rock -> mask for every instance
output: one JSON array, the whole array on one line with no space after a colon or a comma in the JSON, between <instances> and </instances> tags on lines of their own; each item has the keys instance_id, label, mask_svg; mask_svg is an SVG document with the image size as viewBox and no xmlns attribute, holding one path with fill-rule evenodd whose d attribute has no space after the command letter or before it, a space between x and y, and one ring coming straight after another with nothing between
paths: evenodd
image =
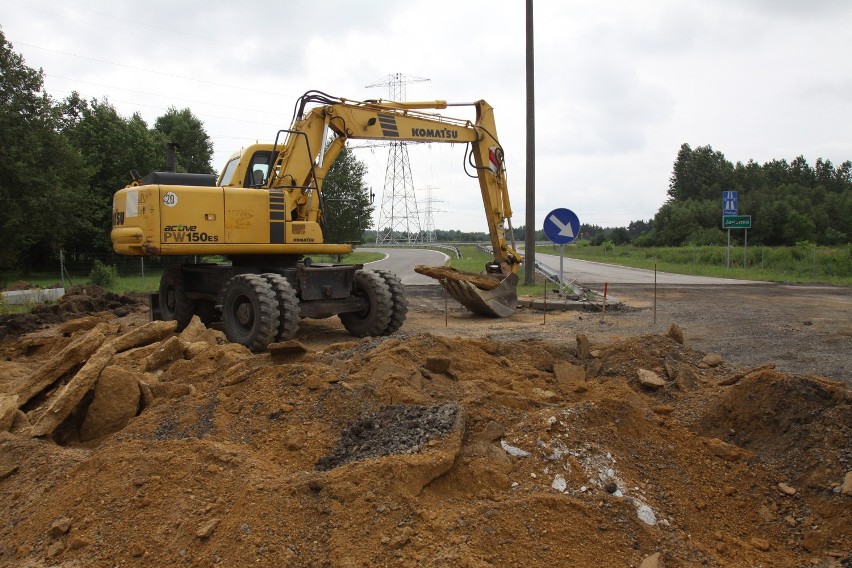
<instances>
[{"instance_id":1,"label":"rock","mask_svg":"<svg viewBox=\"0 0 852 568\"><path fill-rule=\"evenodd\" d=\"M656 373L652 371L644 369L638 369L637 372L640 384L644 387L652 389L658 389L663 387L666 385L666 381Z\"/></svg>"},{"instance_id":2,"label":"rock","mask_svg":"<svg viewBox=\"0 0 852 568\"><path fill-rule=\"evenodd\" d=\"M852 471L848 471L845 476L843 483L840 487L839 492L844 495L852 495Z\"/></svg>"},{"instance_id":3,"label":"rock","mask_svg":"<svg viewBox=\"0 0 852 568\"><path fill-rule=\"evenodd\" d=\"M56 332L66 337L74 333L81 331L89 331L97 325L104 322L109 319L114 319L115 315L110 312L93 315L88 315L70 320L58 326Z\"/></svg>"},{"instance_id":4,"label":"rock","mask_svg":"<svg viewBox=\"0 0 852 568\"><path fill-rule=\"evenodd\" d=\"M603 364L601 359L593 359L588 365L585 370L585 380L588 381L598 376L602 368Z\"/></svg>"},{"instance_id":5,"label":"rock","mask_svg":"<svg viewBox=\"0 0 852 568\"><path fill-rule=\"evenodd\" d=\"M756 537L752 537L750 540L750 544L755 548L764 552L768 552L770 549L770 543L768 540Z\"/></svg>"},{"instance_id":6,"label":"rock","mask_svg":"<svg viewBox=\"0 0 852 568\"><path fill-rule=\"evenodd\" d=\"M426 360L423 366L429 371L437 373L446 373L449 369L451 362L450 358L446 357L430 356Z\"/></svg>"},{"instance_id":7,"label":"rock","mask_svg":"<svg viewBox=\"0 0 852 568\"><path fill-rule=\"evenodd\" d=\"M220 521L217 517L200 526L196 533L196 537L203 540L209 538L213 533L217 527Z\"/></svg>"},{"instance_id":8,"label":"rock","mask_svg":"<svg viewBox=\"0 0 852 568\"><path fill-rule=\"evenodd\" d=\"M780 491L786 495L792 496L796 494L796 489L785 483L781 482L777 486Z\"/></svg>"},{"instance_id":9,"label":"rock","mask_svg":"<svg viewBox=\"0 0 852 568\"><path fill-rule=\"evenodd\" d=\"M86 363L62 389L60 389L47 409L32 426L30 435L34 437L47 435L53 432L70 414L96 382L102 371L110 362L115 352L113 344L109 342L103 344L89 359Z\"/></svg>"},{"instance_id":10,"label":"rock","mask_svg":"<svg viewBox=\"0 0 852 568\"><path fill-rule=\"evenodd\" d=\"M305 354L310 350L298 341L293 340L283 342L273 343L268 346L267 349L272 356L292 356Z\"/></svg>"},{"instance_id":11,"label":"rock","mask_svg":"<svg viewBox=\"0 0 852 568\"><path fill-rule=\"evenodd\" d=\"M670 357L667 357L664 363L665 372L667 377L671 380L675 380L679 373L680 367L679 362Z\"/></svg>"},{"instance_id":12,"label":"rock","mask_svg":"<svg viewBox=\"0 0 852 568\"><path fill-rule=\"evenodd\" d=\"M31 427L31 423L27 415L22 410L18 409L14 417L13 423L10 431L16 434L27 435Z\"/></svg>"},{"instance_id":13,"label":"rock","mask_svg":"<svg viewBox=\"0 0 852 568\"><path fill-rule=\"evenodd\" d=\"M514 457L524 458L529 456L530 453L519 448L512 446L508 444L503 440L501 440L500 444L503 450L510 455Z\"/></svg>"},{"instance_id":14,"label":"rock","mask_svg":"<svg viewBox=\"0 0 852 568\"><path fill-rule=\"evenodd\" d=\"M178 336L181 340L189 344L199 340L204 331L207 329L200 319L198 315L193 315L188 325L182 330Z\"/></svg>"},{"instance_id":15,"label":"rock","mask_svg":"<svg viewBox=\"0 0 852 568\"><path fill-rule=\"evenodd\" d=\"M720 354L714 353L708 353L700 360L699 366L706 368L707 367L716 367L722 364L723 360Z\"/></svg>"},{"instance_id":16,"label":"rock","mask_svg":"<svg viewBox=\"0 0 852 568\"><path fill-rule=\"evenodd\" d=\"M67 547L70 550L76 550L84 548L92 544L91 541L79 535L74 535L68 538Z\"/></svg>"},{"instance_id":17,"label":"rock","mask_svg":"<svg viewBox=\"0 0 852 568\"><path fill-rule=\"evenodd\" d=\"M115 339L113 343L117 354L133 348L158 342L163 340L175 332L175 321L168 321L156 320L147 323Z\"/></svg>"},{"instance_id":18,"label":"rock","mask_svg":"<svg viewBox=\"0 0 852 568\"><path fill-rule=\"evenodd\" d=\"M161 345L147 357L145 365L145 371L151 371L162 368L170 363L183 358L187 345L184 344L179 337L175 336L163 341Z\"/></svg>"},{"instance_id":19,"label":"rock","mask_svg":"<svg viewBox=\"0 0 852 568\"><path fill-rule=\"evenodd\" d=\"M126 371L117 367L111 366L103 370L95 385L94 396L80 429L80 439L84 442L116 432L124 428L131 418L137 415L141 395L139 385L141 374Z\"/></svg>"},{"instance_id":20,"label":"rock","mask_svg":"<svg viewBox=\"0 0 852 568\"><path fill-rule=\"evenodd\" d=\"M32 374L26 382L25 386L17 391L19 408L25 405L31 399L71 370L89 359L95 351L105 343L108 326L104 322L97 325L87 334L74 340L59 352L44 363Z\"/></svg>"},{"instance_id":21,"label":"rock","mask_svg":"<svg viewBox=\"0 0 852 568\"><path fill-rule=\"evenodd\" d=\"M72 523L72 519L64 516L57 519L53 522L49 531L49 535L53 538L57 538L63 535L68 533L71 527Z\"/></svg>"},{"instance_id":22,"label":"rock","mask_svg":"<svg viewBox=\"0 0 852 568\"><path fill-rule=\"evenodd\" d=\"M551 487L555 490L561 493L567 489L567 483L563 476L559 474L557 474L552 482Z\"/></svg>"},{"instance_id":23,"label":"rock","mask_svg":"<svg viewBox=\"0 0 852 568\"><path fill-rule=\"evenodd\" d=\"M14 422L15 417L18 411L18 395L10 395L0 394L0 432L10 431Z\"/></svg>"},{"instance_id":24,"label":"rock","mask_svg":"<svg viewBox=\"0 0 852 568\"><path fill-rule=\"evenodd\" d=\"M726 461L735 462L739 461L749 455L745 450L735 445L729 444L717 438L712 438L708 439L705 439L705 443L712 454Z\"/></svg>"},{"instance_id":25,"label":"rock","mask_svg":"<svg viewBox=\"0 0 852 568\"><path fill-rule=\"evenodd\" d=\"M677 324L673 322L670 327L666 335L668 337L682 345L684 344L684 337L683 332Z\"/></svg>"},{"instance_id":26,"label":"rock","mask_svg":"<svg viewBox=\"0 0 852 568\"><path fill-rule=\"evenodd\" d=\"M505 427L494 421L490 420L486 425L482 432L478 435L478 439L490 443L498 440L505 435Z\"/></svg>"},{"instance_id":27,"label":"rock","mask_svg":"<svg viewBox=\"0 0 852 568\"><path fill-rule=\"evenodd\" d=\"M591 344L588 338L585 334L581 333L576 335L577 351L577 355L580 360L584 361L589 358L591 350Z\"/></svg>"},{"instance_id":28,"label":"rock","mask_svg":"<svg viewBox=\"0 0 852 568\"><path fill-rule=\"evenodd\" d=\"M210 328L207 328L201 335L198 339L207 343L211 346L222 345L228 343L227 338L225 334L221 331Z\"/></svg>"},{"instance_id":29,"label":"rock","mask_svg":"<svg viewBox=\"0 0 852 568\"><path fill-rule=\"evenodd\" d=\"M47 547L46 554L47 558L54 558L58 556L64 552L65 548L65 544L61 541L55 541Z\"/></svg>"},{"instance_id":30,"label":"rock","mask_svg":"<svg viewBox=\"0 0 852 568\"><path fill-rule=\"evenodd\" d=\"M210 349L211 346L205 341L195 341L189 345L184 353L184 357L189 360L191 360Z\"/></svg>"},{"instance_id":31,"label":"rock","mask_svg":"<svg viewBox=\"0 0 852 568\"><path fill-rule=\"evenodd\" d=\"M644 558L640 564L638 568L664 568L664 565L661 553L657 552L653 554Z\"/></svg>"},{"instance_id":32,"label":"rock","mask_svg":"<svg viewBox=\"0 0 852 568\"><path fill-rule=\"evenodd\" d=\"M655 526L657 522L655 514L651 507L635 498L634 500L634 504L638 518L645 523L651 526Z\"/></svg>"},{"instance_id":33,"label":"rock","mask_svg":"<svg viewBox=\"0 0 852 568\"><path fill-rule=\"evenodd\" d=\"M18 465L13 465L11 466L6 466L0 467L0 481L4 480L12 476L18 471L19 467Z\"/></svg>"}]
</instances>

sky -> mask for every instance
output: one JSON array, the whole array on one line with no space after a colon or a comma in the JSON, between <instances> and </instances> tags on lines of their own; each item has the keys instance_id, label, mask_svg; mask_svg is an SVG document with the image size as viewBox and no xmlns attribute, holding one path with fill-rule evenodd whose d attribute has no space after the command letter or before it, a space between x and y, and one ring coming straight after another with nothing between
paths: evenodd
<instances>
[{"instance_id":1,"label":"sky","mask_svg":"<svg viewBox=\"0 0 852 568\"><path fill-rule=\"evenodd\" d=\"M569 208L585 223L610 228L652 218L665 201L673 164L681 145L711 146L733 163L804 157L813 165L818 157L838 164L852 157L852 2L846 0L535 0L533 12L535 72L535 224L539 230L550 210ZM219 169L231 153L256 141L271 141L279 129L288 127L297 97L311 89L350 99L388 98L391 74L403 75L407 100L486 101L494 107L499 137L505 152L514 228L526 224L526 10L522 0L433 0L289 1L153 0L0 0L0 28L28 66L44 70L45 90L57 100L76 90L85 99L107 100L125 117L137 112L151 125L171 107L188 108L201 120L214 145L213 167ZM464 145L418 144L407 145L421 228L487 231L478 184L463 173ZM376 195L375 221L381 215L388 149L374 146L354 151L368 169L366 181ZM441 113L457 118L474 118L470 107L453 107Z\"/></svg>"}]
</instances>

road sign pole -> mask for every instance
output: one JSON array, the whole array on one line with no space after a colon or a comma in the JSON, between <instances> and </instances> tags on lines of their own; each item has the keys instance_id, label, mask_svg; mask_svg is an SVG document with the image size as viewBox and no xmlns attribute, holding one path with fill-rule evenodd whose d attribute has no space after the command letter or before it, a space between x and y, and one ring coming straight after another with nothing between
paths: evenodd
<instances>
[{"instance_id":1,"label":"road sign pole","mask_svg":"<svg viewBox=\"0 0 852 568\"><path fill-rule=\"evenodd\" d=\"M564 249L564 245L560 245L560 259L559 282L559 294L561 298L563 291L563 269Z\"/></svg>"},{"instance_id":2,"label":"road sign pole","mask_svg":"<svg viewBox=\"0 0 852 568\"><path fill-rule=\"evenodd\" d=\"M726 269L730 269L730 241L731 231L729 228L727 231L727 237L726 258Z\"/></svg>"},{"instance_id":3,"label":"road sign pole","mask_svg":"<svg viewBox=\"0 0 852 568\"><path fill-rule=\"evenodd\" d=\"M746 270L747 266L747 235L748 231L746 228L744 231L744 271Z\"/></svg>"}]
</instances>

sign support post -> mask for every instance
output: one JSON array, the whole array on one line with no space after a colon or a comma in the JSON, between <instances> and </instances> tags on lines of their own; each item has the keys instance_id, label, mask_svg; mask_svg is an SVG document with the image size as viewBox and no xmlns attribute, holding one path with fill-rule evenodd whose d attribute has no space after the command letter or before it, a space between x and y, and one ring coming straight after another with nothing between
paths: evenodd
<instances>
[{"instance_id":1,"label":"sign support post","mask_svg":"<svg viewBox=\"0 0 852 568\"><path fill-rule=\"evenodd\" d=\"M579 234L580 230L580 221L576 214L571 210L560 208L552 211L546 216L543 225L544 231L546 236L552 243L560 245L559 291L560 298L563 294L563 289L564 245L573 242Z\"/></svg>"},{"instance_id":2,"label":"sign support post","mask_svg":"<svg viewBox=\"0 0 852 568\"><path fill-rule=\"evenodd\" d=\"M731 231L729 228L727 231L727 236L726 259L726 269L730 269L730 243Z\"/></svg>"}]
</instances>

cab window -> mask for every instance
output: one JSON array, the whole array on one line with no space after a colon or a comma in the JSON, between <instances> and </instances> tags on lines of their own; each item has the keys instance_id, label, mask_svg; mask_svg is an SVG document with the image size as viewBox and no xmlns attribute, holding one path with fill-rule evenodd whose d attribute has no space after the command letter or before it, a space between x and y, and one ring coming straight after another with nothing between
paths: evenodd
<instances>
[{"instance_id":1,"label":"cab window","mask_svg":"<svg viewBox=\"0 0 852 568\"><path fill-rule=\"evenodd\" d=\"M258 187L264 185L268 180L270 151L259 151L254 153L251 159L244 183L244 187Z\"/></svg>"},{"instance_id":2,"label":"cab window","mask_svg":"<svg viewBox=\"0 0 852 568\"><path fill-rule=\"evenodd\" d=\"M239 162L239 157L236 157L227 163L222 173L217 185L221 186L228 185L232 183L232 178L235 170Z\"/></svg>"}]
</instances>

